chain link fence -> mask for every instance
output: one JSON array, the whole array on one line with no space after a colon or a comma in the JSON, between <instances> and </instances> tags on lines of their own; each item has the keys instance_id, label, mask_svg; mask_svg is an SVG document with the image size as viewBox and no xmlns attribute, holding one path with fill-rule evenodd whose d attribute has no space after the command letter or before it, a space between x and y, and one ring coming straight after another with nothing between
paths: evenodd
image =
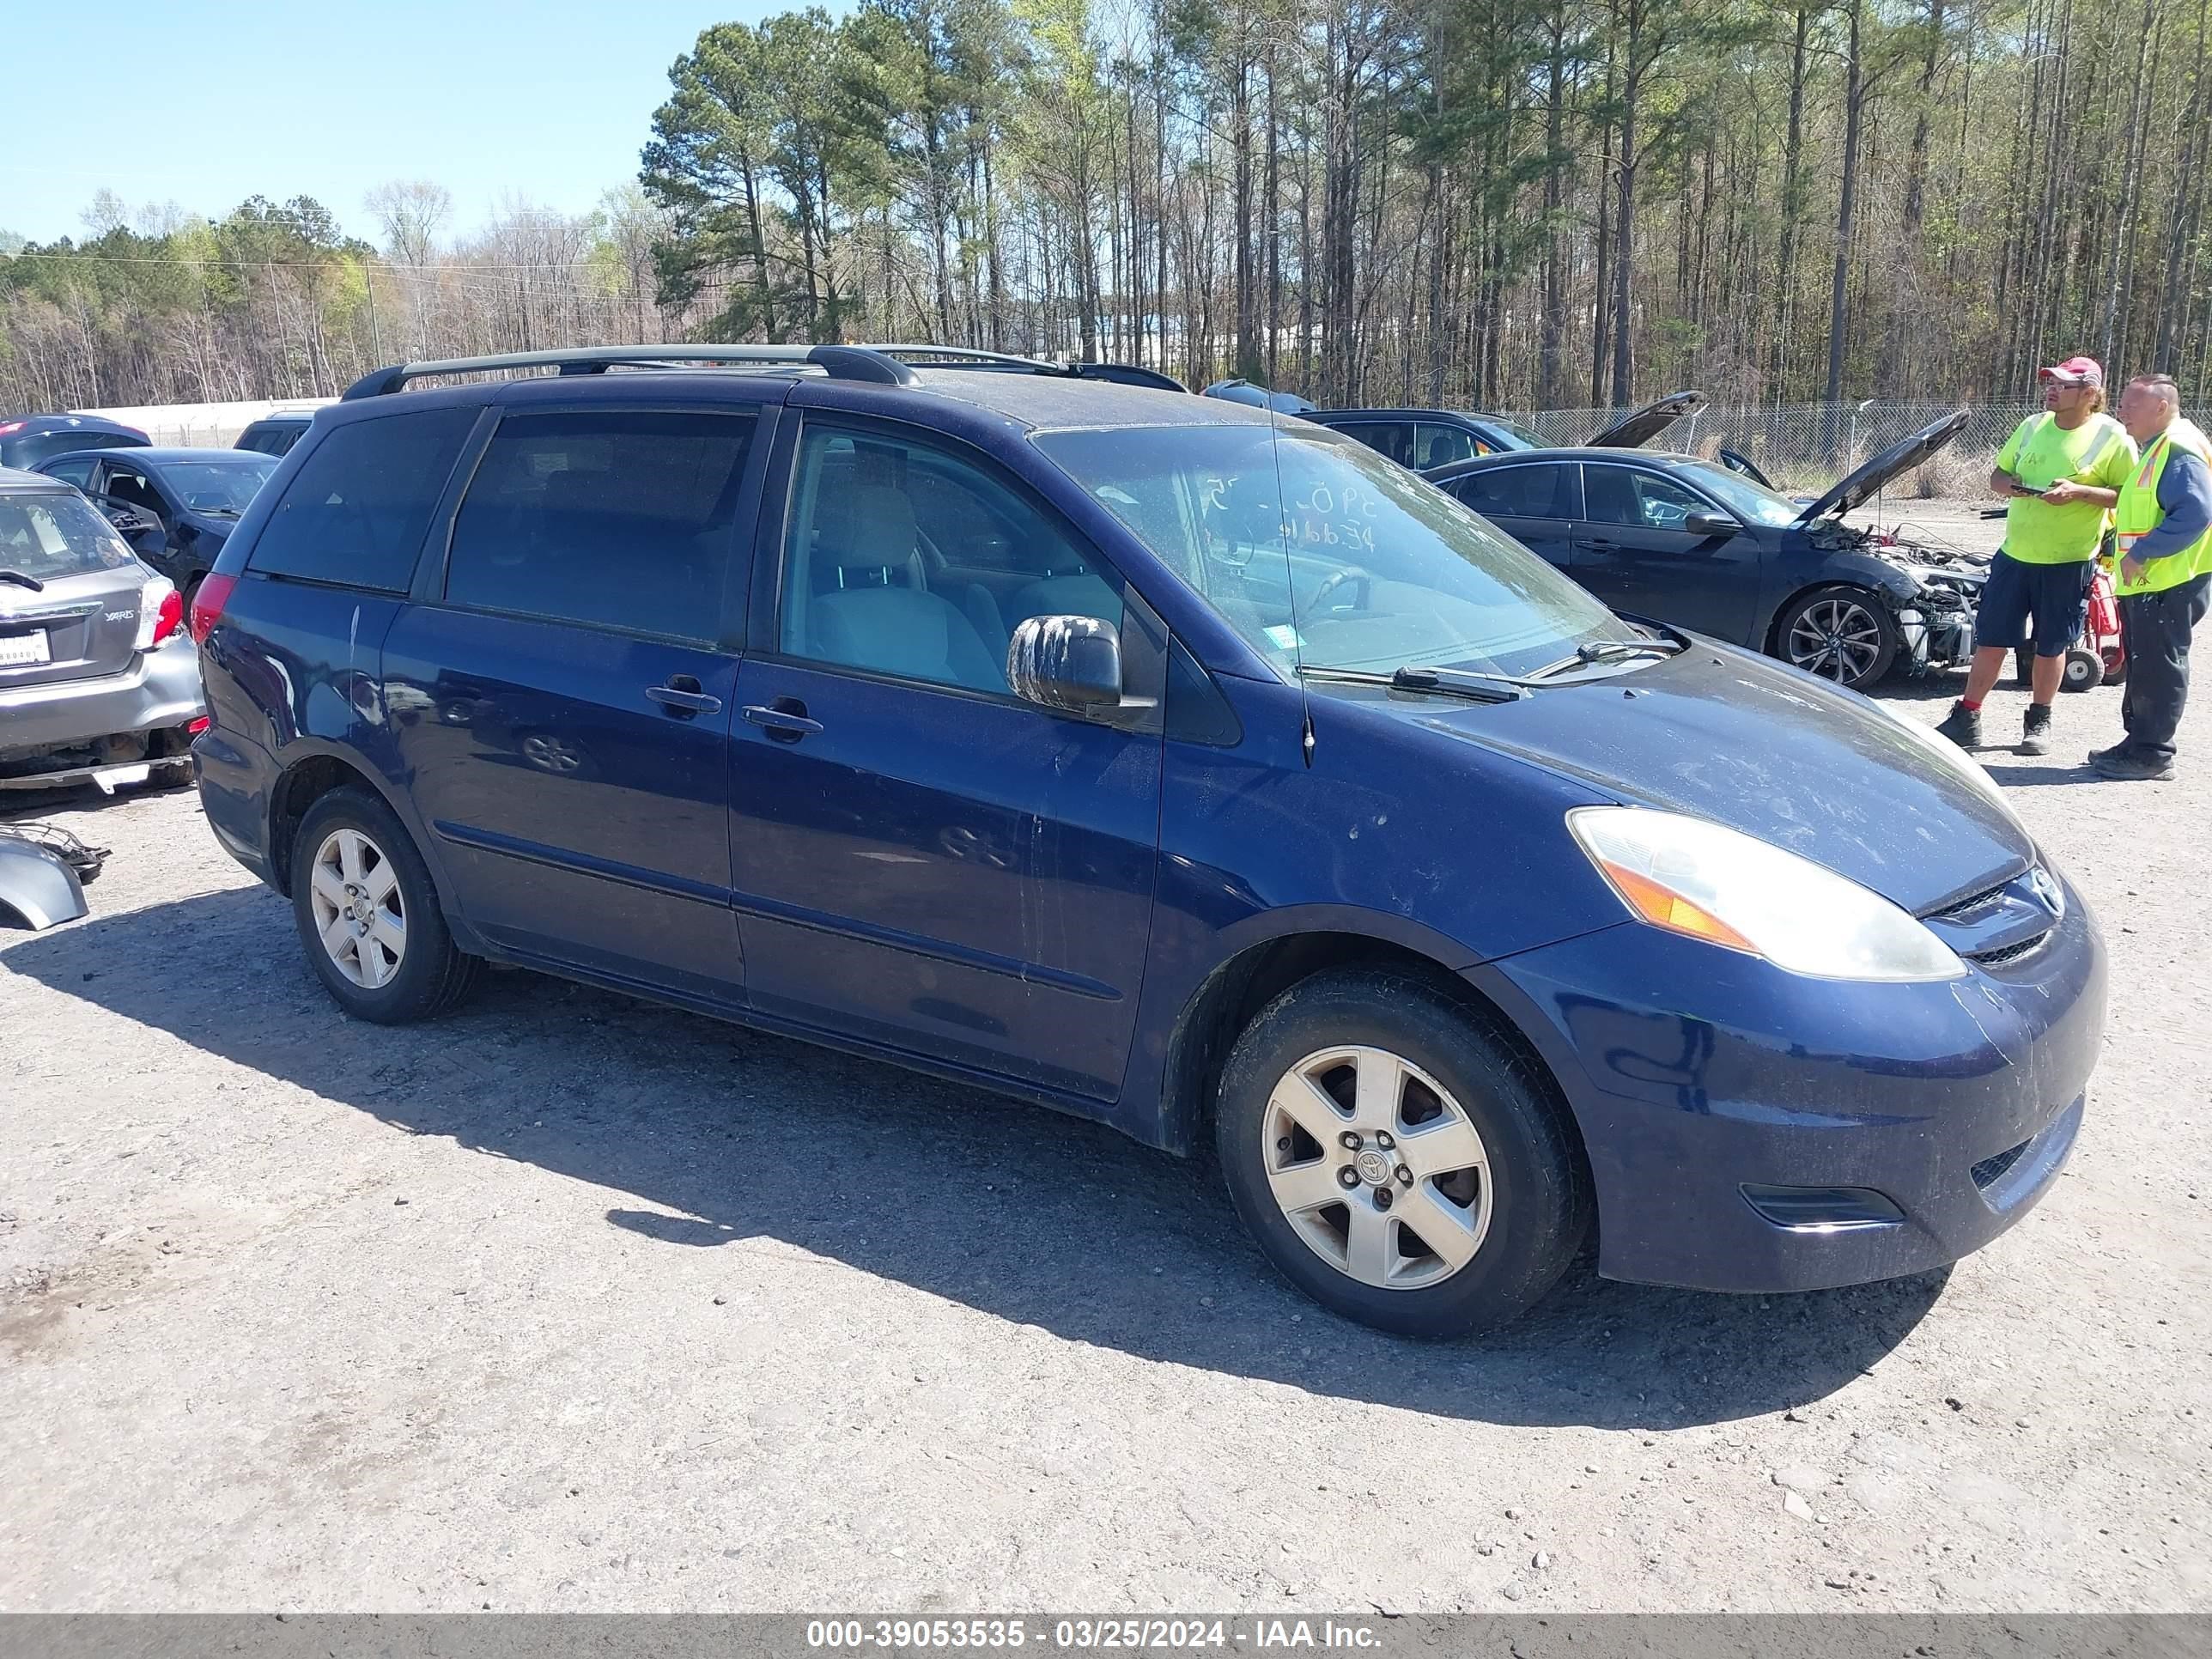
<instances>
[{"instance_id":1,"label":"chain link fence","mask_svg":"<svg viewBox=\"0 0 2212 1659\"><path fill-rule=\"evenodd\" d=\"M1864 403L1786 406L1710 406L1681 419L1655 441L1656 447L1712 458L1724 447L1746 456L1779 488L1822 489L1873 455L1954 411L1959 405L1932 403L1869 401ZM1984 495L1992 458L2021 420L2040 409L2040 404L1974 405L1968 423L1948 447L1899 486L1931 499ZM1577 409L1504 414L1557 444L1581 443L1628 410Z\"/></svg>"}]
</instances>

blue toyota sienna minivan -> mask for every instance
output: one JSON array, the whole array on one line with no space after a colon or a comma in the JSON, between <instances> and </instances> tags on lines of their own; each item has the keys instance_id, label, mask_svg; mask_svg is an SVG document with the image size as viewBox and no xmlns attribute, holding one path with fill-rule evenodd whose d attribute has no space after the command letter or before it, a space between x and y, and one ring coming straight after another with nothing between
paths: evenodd
<instances>
[{"instance_id":1,"label":"blue toyota sienna minivan","mask_svg":"<svg viewBox=\"0 0 2212 1659\"><path fill-rule=\"evenodd\" d=\"M1594 1227L1603 1274L1734 1291L1831 1286L1932 1268L1990 1241L2048 1189L2076 1138L2105 1013L2105 951L2089 911L1972 760L1861 697L1747 653L1614 615L1475 514L1364 446L1294 417L1024 361L921 348L645 348L404 366L372 375L323 412L247 511L192 608L212 723L194 749L208 819L226 848L291 902L307 959L347 1014L397 1023L453 1007L492 962L519 964L852 1050L1103 1121L1174 1153L1214 1150L1230 1198L1276 1267L1331 1310L1389 1330L1447 1336L1504 1321L1543 1295Z\"/></svg>"}]
</instances>

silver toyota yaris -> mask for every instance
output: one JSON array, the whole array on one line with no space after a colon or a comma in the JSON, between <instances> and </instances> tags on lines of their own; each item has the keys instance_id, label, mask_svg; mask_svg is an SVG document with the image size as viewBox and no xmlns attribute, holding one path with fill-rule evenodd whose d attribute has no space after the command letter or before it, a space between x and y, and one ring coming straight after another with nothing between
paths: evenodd
<instances>
[{"instance_id":1,"label":"silver toyota yaris","mask_svg":"<svg viewBox=\"0 0 2212 1659\"><path fill-rule=\"evenodd\" d=\"M0 790L53 787L90 782L105 788L162 777L181 782L190 778L189 744L204 713L196 649L184 628L181 600L170 582L139 562L112 526L76 489L51 477L0 467Z\"/></svg>"}]
</instances>

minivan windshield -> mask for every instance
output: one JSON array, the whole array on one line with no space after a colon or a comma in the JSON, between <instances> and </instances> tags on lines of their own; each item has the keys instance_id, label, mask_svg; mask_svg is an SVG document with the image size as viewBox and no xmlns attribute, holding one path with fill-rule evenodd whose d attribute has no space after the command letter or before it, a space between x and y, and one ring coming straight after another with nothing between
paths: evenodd
<instances>
[{"instance_id":1,"label":"minivan windshield","mask_svg":"<svg viewBox=\"0 0 2212 1659\"><path fill-rule=\"evenodd\" d=\"M0 570L40 582L127 566L134 557L108 522L74 490L0 492ZM13 585L0 585L0 599L21 596Z\"/></svg>"},{"instance_id":2,"label":"minivan windshield","mask_svg":"<svg viewBox=\"0 0 2212 1659\"><path fill-rule=\"evenodd\" d=\"M1031 441L1196 591L1249 643L1284 671L1323 668L1389 674L1401 667L1462 667L1506 677L1529 674L1574 657L1581 646L1633 635L1595 599L1459 502L1365 447L1316 427L1226 423L1184 427L1045 431Z\"/></svg>"},{"instance_id":3,"label":"minivan windshield","mask_svg":"<svg viewBox=\"0 0 2212 1659\"><path fill-rule=\"evenodd\" d=\"M1747 477L1717 464L1700 460L1682 467L1698 486L1725 504L1740 518L1753 525L1781 527L1797 523L1802 507Z\"/></svg>"}]
</instances>

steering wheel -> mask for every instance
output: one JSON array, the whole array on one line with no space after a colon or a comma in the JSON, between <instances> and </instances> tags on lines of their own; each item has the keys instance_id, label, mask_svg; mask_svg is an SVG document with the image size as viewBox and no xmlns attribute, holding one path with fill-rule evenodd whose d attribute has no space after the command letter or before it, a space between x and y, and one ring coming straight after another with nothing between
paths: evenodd
<instances>
[{"instance_id":1,"label":"steering wheel","mask_svg":"<svg viewBox=\"0 0 2212 1659\"><path fill-rule=\"evenodd\" d=\"M1319 613L1327 608L1325 602L1340 588L1355 581L1360 585L1359 600L1351 608L1357 610L1364 608L1370 593L1374 578L1372 574L1359 567L1348 566L1333 574L1324 580L1313 594L1308 604L1315 613Z\"/></svg>"}]
</instances>

